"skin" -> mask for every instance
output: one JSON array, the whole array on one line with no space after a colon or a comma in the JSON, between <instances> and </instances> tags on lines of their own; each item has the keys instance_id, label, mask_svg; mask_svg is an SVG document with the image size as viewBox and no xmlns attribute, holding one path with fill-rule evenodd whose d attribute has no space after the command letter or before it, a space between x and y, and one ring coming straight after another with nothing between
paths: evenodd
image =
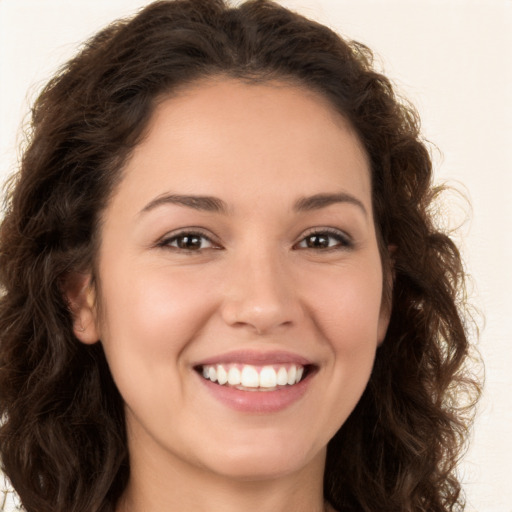
<instances>
[{"instance_id":1,"label":"skin","mask_svg":"<svg viewBox=\"0 0 512 512\"><path fill-rule=\"evenodd\" d=\"M76 308L75 335L86 344L101 340L115 381L125 401L132 478L117 510L127 512L183 510L211 511L323 511L322 483L327 443L354 409L368 381L378 344L384 339L390 313L382 303L383 276L372 213L370 173L366 154L350 126L319 94L285 83L248 84L233 79L219 78L202 82L160 102L150 122L146 138L136 147L103 217L96 289L84 282L79 292L70 297ZM273 413L239 412L212 398L194 367L199 361L235 350L262 352L284 350L309 359L316 369L303 396L290 406ZM211 212L157 199L170 194L212 196L223 201L226 211ZM345 194L339 199L298 211L297 200L319 194ZM204 236L192 250L178 247L185 239L176 237L192 227ZM324 233L320 246L312 245L311 230Z\"/></svg>"}]
</instances>

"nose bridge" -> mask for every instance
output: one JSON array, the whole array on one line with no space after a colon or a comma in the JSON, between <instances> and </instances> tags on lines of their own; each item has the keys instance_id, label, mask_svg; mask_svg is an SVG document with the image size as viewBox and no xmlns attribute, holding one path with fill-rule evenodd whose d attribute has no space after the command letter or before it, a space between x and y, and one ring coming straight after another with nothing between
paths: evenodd
<instances>
[{"instance_id":1,"label":"nose bridge","mask_svg":"<svg viewBox=\"0 0 512 512\"><path fill-rule=\"evenodd\" d=\"M224 302L223 312L225 321L231 325L246 326L259 333L264 333L277 327L292 324L297 321L300 308L292 283L290 266L286 264L285 257L279 250L269 244L259 244L258 248L247 249L234 258L228 278L228 287Z\"/></svg>"}]
</instances>

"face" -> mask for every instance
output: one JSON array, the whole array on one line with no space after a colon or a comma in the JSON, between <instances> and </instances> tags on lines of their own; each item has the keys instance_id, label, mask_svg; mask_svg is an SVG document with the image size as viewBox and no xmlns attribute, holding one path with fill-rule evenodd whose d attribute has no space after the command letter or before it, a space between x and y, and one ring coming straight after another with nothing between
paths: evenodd
<instances>
[{"instance_id":1,"label":"face","mask_svg":"<svg viewBox=\"0 0 512 512\"><path fill-rule=\"evenodd\" d=\"M152 467L178 464L212 474L239 479L272 478L324 464L326 444L354 409L368 381L378 343L383 339L389 317L382 303L383 274L372 216L370 172L366 155L354 132L320 95L285 83L247 84L235 80L219 79L201 83L159 104L150 123L147 136L135 150L124 171L123 178L104 212L96 290L84 289L84 299L78 313L76 334L84 343L102 342L113 377L125 402L130 458Z\"/></svg>"}]
</instances>

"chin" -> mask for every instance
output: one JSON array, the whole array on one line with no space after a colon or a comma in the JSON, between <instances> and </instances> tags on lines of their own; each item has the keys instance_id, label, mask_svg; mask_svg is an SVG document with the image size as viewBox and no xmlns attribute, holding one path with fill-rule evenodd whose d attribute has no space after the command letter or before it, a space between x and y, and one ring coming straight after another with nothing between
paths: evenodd
<instances>
[{"instance_id":1,"label":"chin","mask_svg":"<svg viewBox=\"0 0 512 512\"><path fill-rule=\"evenodd\" d=\"M223 452L222 461L219 465L220 458L215 456L214 469L216 473L234 480L243 481L259 481L279 479L303 471L312 466L323 468L325 464L326 446L318 451L307 450L302 446L292 446L288 443L283 442L275 443L266 442L261 438L251 446L235 446Z\"/></svg>"}]
</instances>

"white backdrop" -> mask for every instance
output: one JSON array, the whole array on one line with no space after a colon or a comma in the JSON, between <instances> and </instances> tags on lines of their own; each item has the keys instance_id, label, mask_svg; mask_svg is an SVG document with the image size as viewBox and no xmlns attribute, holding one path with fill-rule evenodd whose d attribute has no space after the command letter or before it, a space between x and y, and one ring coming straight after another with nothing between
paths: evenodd
<instances>
[{"instance_id":1,"label":"white backdrop","mask_svg":"<svg viewBox=\"0 0 512 512\"><path fill-rule=\"evenodd\" d=\"M393 79L401 92L415 103L423 119L423 132L441 151L435 154L437 181L448 181L464 191L473 204L473 210L463 228L465 261L475 283L473 294L476 306L483 311L486 321L481 333L480 347L486 366L486 388L479 410L471 448L461 467L468 499L468 512L512 512L512 331L508 323L512 317L512 301L509 296L512 289L512 137L512 0L282 0L281 3L329 25L349 37L368 44L377 54L386 74ZM0 180L15 169L21 121L27 118L28 104L59 64L72 55L78 44L114 18L130 14L149 2L141 0L0 0Z\"/></svg>"}]
</instances>

